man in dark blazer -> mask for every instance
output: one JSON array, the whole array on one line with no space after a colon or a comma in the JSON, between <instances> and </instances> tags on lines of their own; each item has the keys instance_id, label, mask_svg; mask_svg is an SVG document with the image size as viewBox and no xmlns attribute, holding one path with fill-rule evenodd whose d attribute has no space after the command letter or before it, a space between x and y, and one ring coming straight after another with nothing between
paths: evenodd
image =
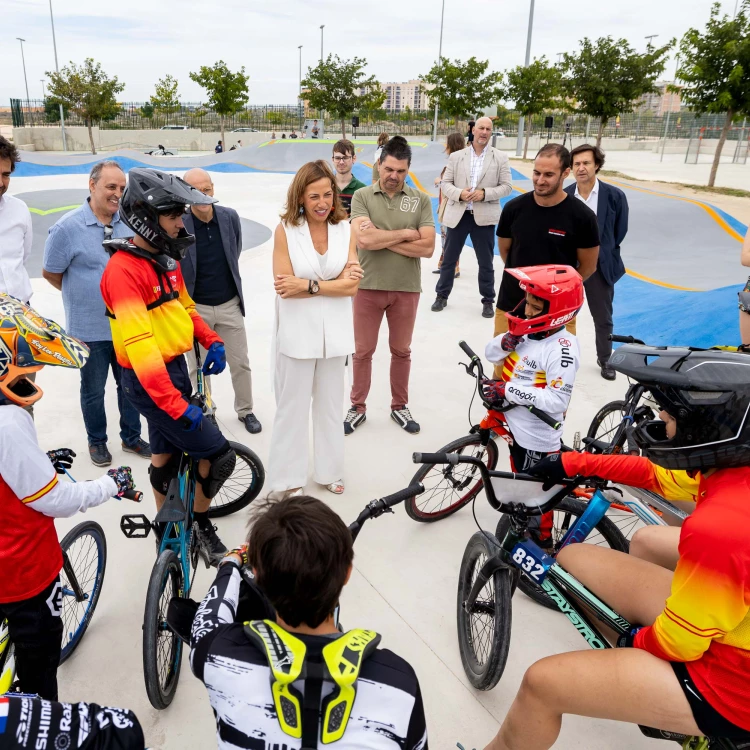
<instances>
[{"instance_id":1,"label":"man in dark blazer","mask_svg":"<svg viewBox=\"0 0 750 750\"><path fill-rule=\"evenodd\" d=\"M596 338L597 363L601 369L602 378L615 381L616 371L609 366L612 344L608 337L613 331L612 316L615 284L625 273L625 267L621 257L621 244L627 234L629 209L626 197L622 190L599 180L597 175L604 163L604 153L596 146L584 143L571 151L572 171L576 183L565 188L569 195L581 200L597 214L600 237L600 244L597 270L584 282L586 299L594 321Z\"/></svg>"},{"instance_id":2,"label":"man in dark blazer","mask_svg":"<svg viewBox=\"0 0 750 750\"><path fill-rule=\"evenodd\" d=\"M252 382L248 354L247 337L244 322L245 308L238 262L242 247L240 218L235 210L218 204L193 206L184 219L185 229L196 237L196 242L190 247L181 263L182 271L187 289L196 304L197 311L210 328L218 333L224 342L235 395L235 411L248 432L255 434L261 431L261 425L253 412ZM183 177L189 184L209 196L214 196L214 186L208 173L201 169L191 169ZM190 351L188 358L191 379L195 385L196 364L194 354ZM213 401L210 417L214 419L216 405ZM209 378L205 378L206 388L210 394Z\"/></svg>"}]
</instances>

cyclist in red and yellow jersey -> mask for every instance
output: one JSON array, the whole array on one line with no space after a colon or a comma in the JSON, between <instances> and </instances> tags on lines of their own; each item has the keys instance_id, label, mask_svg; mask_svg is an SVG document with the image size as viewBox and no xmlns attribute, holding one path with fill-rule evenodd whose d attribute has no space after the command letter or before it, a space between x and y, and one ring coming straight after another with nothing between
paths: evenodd
<instances>
[{"instance_id":1,"label":"cyclist in red and yellow jersey","mask_svg":"<svg viewBox=\"0 0 750 750\"><path fill-rule=\"evenodd\" d=\"M529 667L518 695L489 750L545 750L555 743L564 713L631 722L689 735L750 741L750 451L750 371L746 354L626 345L609 360L613 367L649 389L667 420L643 423L633 432L643 456L601 456L571 452L548 457L528 471L556 483L567 477L591 476L652 490L669 499L696 499L696 508L680 529L678 556L674 572L653 563L594 545L571 545L560 552L558 562L637 628L616 644L625 648L568 653L544 659Z\"/></svg>"},{"instance_id":2,"label":"cyclist in red and yellow jersey","mask_svg":"<svg viewBox=\"0 0 750 750\"><path fill-rule=\"evenodd\" d=\"M101 290L110 320L117 359L122 368L122 386L126 396L148 422L152 459L149 473L158 509L163 504L171 479L177 475L180 454L184 452L199 461L199 480L196 489L194 517L198 524L198 539L212 561L217 562L227 552L208 517L208 509L213 498L234 469L236 454L214 422L204 417L200 407L190 403L192 388L183 354L193 347L194 337L208 351L203 367L204 374L218 374L224 370L226 363L223 341L203 321L186 289L178 262L195 239L184 228L182 216L189 205L217 202L175 176L150 169L132 169L120 205L120 215L135 233L132 240L106 240L105 247L112 255L102 277Z\"/></svg>"}]
</instances>

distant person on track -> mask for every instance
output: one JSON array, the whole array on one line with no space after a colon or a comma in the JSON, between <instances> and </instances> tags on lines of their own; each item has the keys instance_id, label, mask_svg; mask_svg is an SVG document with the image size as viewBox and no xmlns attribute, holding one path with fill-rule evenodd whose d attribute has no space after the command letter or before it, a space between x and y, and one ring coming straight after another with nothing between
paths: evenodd
<instances>
[{"instance_id":1,"label":"distant person on track","mask_svg":"<svg viewBox=\"0 0 750 750\"><path fill-rule=\"evenodd\" d=\"M355 148L352 142L346 139L340 139L333 147L333 153L332 157L335 173L336 184L342 204L349 217L351 213L351 203L354 193L367 186L352 175L352 169L356 159Z\"/></svg>"},{"instance_id":2,"label":"distant person on track","mask_svg":"<svg viewBox=\"0 0 750 750\"><path fill-rule=\"evenodd\" d=\"M81 371L80 402L91 462L98 467L109 466L113 460L108 445L105 391L110 369L116 385L121 445L123 450L146 459L151 457L150 445L141 438L141 422L139 413L126 397L121 384L122 370L117 361L112 335L99 285L109 258L101 245L105 239L126 237L132 232L120 218L120 200L126 185L126 176L116 161L107 160L96 163L90 172L88 184L90 195L79 208L67 213L50 228L44 251L43 276L51 285L62 292L67 332L86 343L90 351L88 362Z\"/></svg>"},{"instance_id":3,"label":"distant person on track","mask_svg":"<svg viewBox=\"0 0 750 750\"><path fill-rule=\"evenodd\" d=\"M0 135L0 292L4 292L28 304L32 294L32 287L25 265L31 253L32 245L32 224L30 212L26 204L22 200L7 194L12 174L21 157L14 144Z\"/></svg>"},{"instance_id":4,"label":"distant person on track","mask_svg":"<svg viewBox=\"0 0 750 750\"><path fill-rule=\"evenodd\" d=\"M507 269L531 265L564 264L576 268L585 282L596 270L599 251L599 232L596 216L579 201L565 194L563 185L570 172L570 151L558 144L546 144L536 155L532 177L534 191L518 196L507 203L502 211L497 231L500 255ZM494 324L495 337L508 331L506 312L515 309L525 296L516 281L510 274L504 274L498 296ZM565 325L572 334L576 332L576 318ZM495 377L500 377L500 371L496 368Z\"/></svg>"},{"instance_id":5,"label":"distant person on track","mask_svg":"<svg viewBox=\"0 0 750 750\"><path fill-rule=\"evenodd\" d=\"M221 140L219 140L216 147L215 148L215 153L222 153L224 149L223 150L223 145Z\"/></svg>"},{"instance_id":6,"label":"distant person on track","mask_svg":"<svg viewBox=\"0 0 750 750\"><path fill-rule=\"evenodd\" d=\"M319 136L320 130L318 124L318 120L314 120L313 125L311 131L311 137L317 139Z\"/></svg>"},{"instance_id":7,"label":"distant person on track","mask_svg":"<svg viewBox=\"0 0 750 750\"><path fill-rule=\"evenodd\" d=\"M244 318L246 312L238 260L242 251L242 235L240 217L234 209L219 204L191 205L190 211L182 218L186 230L196 238L195 244L189 247L181 263L183 277L189 294L195 303L197 312L208 326L220 336L224 343L235 396L234 408L238 418L248 432L256 435L263 427L253 412L252 380ZM185 173L184 180L209 198L214 196L214 186L209 173L196 167ZM196 389L196 361L193 349L186 354L191 381ZM215 421L216 403L211 397L212 404L207 416ZM211 394L210 377L204 377L206 391ZM206 359L206 351L202 350L202 359Z\"/></svg>"},{"instance_id":8,"label":"distant person on track","mask_svg":"<svg viewBox=\"0 0 750 750\"><path fill-rule=\"evenodd\" d=\"M408 406L412 338L421 291L421 258L431 258L435 248L435 232L431 200L428 195L405 184L411 162L412 152L405 138L395 135L383 148L380 158L380 179L375 184L357 191L352 202L352 232L355 237L364 277L354 301L354 316L355 352L353 359L353 385L351 393L351 405L344 422L345 435L353 433L366 419L366 400L371 386L372 364L383 316L387 318L389 328L391 405L391 418L409 434L417 434L421 427L413 418Z\"/></svg>"},{"instance_id":9,"label":"distant person on track","mask_svg":"<svg viewBox=\"0 0 750 750\"><path fill-rule=\"evenodd\" d=\"M750 277L744 288L739 294L739 322L742 346L750 347ZM741 262L743 266L750 267L750 229L748 229L744 241L741 253Z\"/></svg>"},{"instance_id":10,"label":"distant person on track","mask_svg":"<svg viewBox=\"0 0 750 750\"><path fill-rule=\"evenodd\" d=\"M385 132L381 132L378 137L376 150L373 157L372 178L372 183L378 182L379 177L379 160L383 148L389 139L389 135Z\"/></svg>"},{"instance_id":11,"label":"distant person on track","mask_svg":"<svg viewBox=\"0 0 750 750\"><path fill-rule=\"evenodd\" d=\"M439 190L439 197L438 220L440 223L441 247L441 253L437 269L433 271L433 274L439 274L444 259L447 228L442 221L447 203L447 198L443 195L442 188L442 182L447 167L444 167L440 174L435 180L434 184ZM463 136L457 132L455 133L450 133L447 137L445 152L448 156L455 152L460 151L466 148L466 143ZM459 262L457 260L454 277L458 278L460 274Z\"/></svg>"},{"instance_id":12,"label":"distant person on track","mask_svg":"<svg viewBox=\"0 0 750 750\"><path fill-rule=\"evenodd\" d=\"M434 313L444 310L453 287L456 266L467 239L470 235L479 267L478 283L482 306L482 317L493 318L493 305L495 298L494 268L495 228L500 217L500 199L512 193L511 172L508 155L491 146L492 122L489 117L481 117L476 122L473 144L450 156L441 185L443 196L447 201L442 222L447 226L444 256L440 276L435 289L437 295L431 309Z\"/></svg>"},{"instance_id":13,"label":"distant person on track","mask_svg":"<svg viewBox=\"0 0 750 750\"><path fill-rule=\"evenodd\" d=\"M602 181L597 176L605 161L604 152L595 145L584 144L571 150L572 173L577 183L564 189L567 194L580 200L597 215L600 239L599 253L596 271L585 282L585 296L594 322L596 338L597 363L601 370L602 378L615 381L616 371L608 365L612 350L612 343L609 338L613 331L613 302L616 282L625 274L625 267L621 257L621 244L627 234L629 210L627 199L624 192L618 188Z\"/></svg>"},{"instance_id":14,"label":"distant person on track","mask_svg":"<svg viewBox=\"0 0 750 750\"><path fill-rule=\"evenodd\" d=\"M277 407L270 450L267 489L276 494L301 492L308 479L308 423L312 404L314 447L314 481L336 494L344 492L344 437L341 426L345 363L354 348L354 336L351 297L355 295L362 275L350 226L336 187L333 172L326 162L319 160L304 165L296 174L289 188L284 212L274 234L273 267L274 288L277 294L274 330L274 387Z\"/></svg>"}]
</instances>

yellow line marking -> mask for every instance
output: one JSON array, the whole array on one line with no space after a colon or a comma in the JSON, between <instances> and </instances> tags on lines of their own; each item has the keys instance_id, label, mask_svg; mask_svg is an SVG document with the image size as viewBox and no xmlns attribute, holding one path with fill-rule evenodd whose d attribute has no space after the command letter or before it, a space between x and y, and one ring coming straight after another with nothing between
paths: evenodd
<instances>
[{"instance_id":1,"label":"yellow line marking","mask_svg":"<svg viewBox=\"0 0 750 750\"><path fill-rule=\"evenodd\" d=\"M666 288L683 291L694 292L700 292L701 290L690 288L674 285L654 279L650 277L643 275L630 269L626 268L626 274L648 283L649 283Z\"/></svg>"},{"instance_id":2,"label":"yellow line marking","mask_svg":"<svg viewBox=\"0 0 750 750\"><path fill-rule=\"evenodd\" d=\"M80 204L76 205L66 206L61 207L53 208L46 210L30 207L29 208L30 212L41 216L45 216L53 213L72 210L78 208Z\"/></svg>"},{"instance_id":3,"label":"yellow line marking","mask_svg":"<svg viewBox=\"0 0 750 750\"><path fill-rule=\"evenodd\" d=\"M725 221L711 205L702 202L697 200L688 198L683 196L675 195L622 183L611 180L606 180L612 184L625 189L630 189L645 193L686 202L693 204L701 208L725 231L734 239L741 243L745 239Z\"/></svg>"}]
</instances>

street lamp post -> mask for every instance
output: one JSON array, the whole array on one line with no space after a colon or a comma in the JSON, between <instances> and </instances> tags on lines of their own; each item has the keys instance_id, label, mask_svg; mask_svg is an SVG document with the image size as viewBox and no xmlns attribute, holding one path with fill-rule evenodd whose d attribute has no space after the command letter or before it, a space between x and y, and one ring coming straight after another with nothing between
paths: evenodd
<instances>
[{"instance_id":1,"label":"street lamp post","mask_svg":"<svg viewBox=\"0 0 750 750\"><path fill-rule=\"evenodd\" d=\"M54 26L54 21L52 9L52 0L49 0L49 4L51 21L52 32L55 61L56 72L59 73L59 69L56 45L56 42ZM64 151L67 152L67 144L64 119L64 112L62 103L60 103L59 108L63 147Z\"/></svg>"},{"instance_id":2,"label":"street lamp post","mask_svg":"<svg viewBox=\"0 0 750 750\"><path fill-rule=\"evenodd\" d=\"M22 63L24 75L25 86L27 97L27 111L29 115L29 118L31 118L30 113L30 99L28 87L27 77L25 65L25 60L23 48L23 44L26 40L22 38L18 37L17 39L20 43L22 59Z\"/></svg>"},{"instance_id":3,"label":"street lamp post","mask_svg":"<svg viewBox=\"0 0 750 750\"><path fill-rule=\"evenodd\" d=\"M670 121L671 113L671 103L672 102L668 101L667 106L667 115L665 127L664 137L663 139L660 157L660 162L662 162L664 156ZM677 81L677 72L679 68L679 53L675 60L675 84Z\"/></svg>"},{"instance_id":4,"label":"street lamp post","mask_svg":"<svg viewBox=\"0 0 750 750\"><path fill-rule=\"evenodd\" d=\"M525 60L525 67L528 67L530 60L531 44L533 27L533 23L535 0L530 0L530 7ZM518 124L518 132L516 150L516 156L519 157L523 154L523 147L525 120L523 116L520 116Z\"/></svg>"},{"instance_id":5,"label":"street lamp post","mask_svg":"<svg viewBox=\"0 0 750 750\"><path fill-rule=\"evenodd\" d=\"M442 0L441 21L439 43L438 68L437 74L438 78L438 87L440 84L440 74L442 58L442 50L443 30L444 18L445 0ZM437 142L438 115L439 105L439 97L436 97L435 104L433 132L433 136L432 141Z\"/></svg>"},{"instance_id":6,"label":"street lamp post","mask_svg":"<svg viewBox=\"0 0 750 750\"><path fill-rule=\"evenodd\" d=\"M320 61L322 64L323 60L323 52L324 30L325 24L324 24L320 26L321 34L321 46Z\"/></svg>"},{"instance_id":7,"label":"street lamp post","mask_svg":"<svg viewBox=\"0 0 750 750\"><path fill-rule=\"evenodd\" d=\"M299 75L298 98L298 110L300 121L300 128L301 130L303 125L302 120L303 113L302 90L302 51L303 45L298 45L299 55Z\"/></svg>"},{"instance_id":8,"label":"street lamp post","mask_svg":"<svg viewBox=\"0 0 750 750\"><path fill-rule=\"evenodd\" d=\"M42 82L43 94L43 100L47 99L46 98L45 85L45 81L44 79L40 79L41 84Z\"/></svg>"}]
</instances>

